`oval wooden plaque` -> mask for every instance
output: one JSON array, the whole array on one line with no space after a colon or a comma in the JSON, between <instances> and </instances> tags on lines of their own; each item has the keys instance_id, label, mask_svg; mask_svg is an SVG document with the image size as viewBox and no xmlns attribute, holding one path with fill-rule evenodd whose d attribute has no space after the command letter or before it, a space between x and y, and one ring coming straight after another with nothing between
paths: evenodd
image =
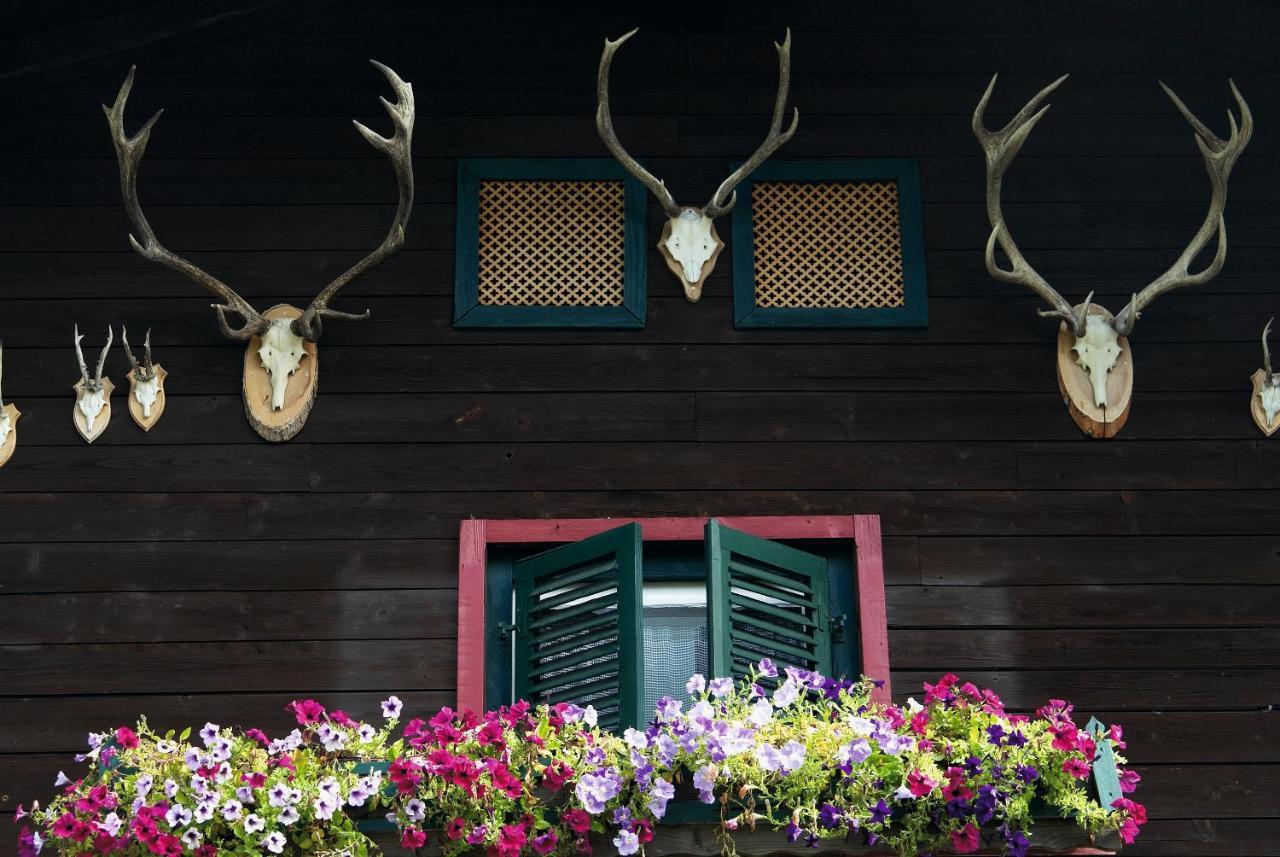
<instances>
[{"instance_id":1,"label":"oval wooden plaque","mask_svg":"<svg viewBox=\"0 0 1280 857\"><path fill-rule=\"evenodd\" d=\"M303 427L315 400L318 384L318 351L315 343L304 341L303 346L306 354L288 380L283 408L277 411L271 408L271 379L257 353L262 344L260 337L254 336L249 342L245 352L243 376L243 393L246 415L252 427L263 438L272 442L284 442L295 436ZM272 307L261 315L269 320L298 318L303 312L289 304L281 304Z\"/></svg>"},{"instance_id":2,"label":"oval wooden plaque","mask_svg":"<svg viewBox=\"0 0 1280 857\"><path fill-rule=\"evenodd\" d=\"M1060 390L1073 420L1086 435L1095 439L1115 437L1126 423L1129 415L1134 378L1132 355L1128 338L1122 336L1117 340L1122 352L1108 375L1106 387L1108 404L1104 407L1097 406L1094 401L1089 375L1077 362L1073 347L1077 338L1064 323L1060 324L1057 345L1057 373ZM1109 311L1097 305L1090 305L1089 314L1102 316L1109 321L1114 317Z\"/></svg>"}]
</instances>

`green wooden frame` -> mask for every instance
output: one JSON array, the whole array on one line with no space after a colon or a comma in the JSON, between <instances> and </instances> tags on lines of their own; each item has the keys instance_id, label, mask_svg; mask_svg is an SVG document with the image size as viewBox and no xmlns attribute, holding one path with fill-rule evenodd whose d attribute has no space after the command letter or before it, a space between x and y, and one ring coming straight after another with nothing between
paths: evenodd
<instances>
[{"instance_id":1,"label":"green wooden frame","mask_svg":"<svg viewBox=\"0 0 1280 857\"><path fill-rule=\"evenodd\" d=\"M647 189L612 158L593 159L463 159L458 161L455 256L454 327L583 327L644 328L647 302ZM478 251L479 185L482 180L604 180L624 181L625 230L624 243L624 298L621 307L480 306L478 295Z\"/></svg>"},{"instance_id":2,"label":"green wooden frame","mask_svg":"<svg viewBox=\"0 0 1280 857\"><path fill-rule=\"evenodd\" d=\"M888 327L928 327L927 291L920 178L917 161L907 159L863 159L859 160L767 161L755 170L738 188L738 202L732 213L734 318L737 328L803 327L809 328ZM752 186L755 181L894 181L898 188L905 299L904 307L866 308L785 308L757 307L755 300Z\"/></svg>"}]
</instances>

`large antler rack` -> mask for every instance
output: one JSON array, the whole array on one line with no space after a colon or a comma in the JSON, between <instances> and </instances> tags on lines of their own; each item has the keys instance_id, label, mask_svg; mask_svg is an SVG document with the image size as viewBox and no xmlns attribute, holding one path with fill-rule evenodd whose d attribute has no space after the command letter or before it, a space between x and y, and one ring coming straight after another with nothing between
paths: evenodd
<instances>
[{"instance_id":1,"label":"large antler rack","mask_svg":"<svg viewBox=\"0 0 1280 857\"><path fill-rule=\"evenodd\" d=\"M372 64L383 73L392 86L397 99L394 104L383 98L379 99L392 120L393 132L391 137L383 137L357 121L352 120L356 130L375 148L385 153L391 162L396 175L399 192L399 200L395 217L386 237L376 249L326 286L311 303L305 312L292 323L293 332L312 343L320 339L323 319L356 321L368 319L370 312L352 314L329 309L329 303L343 287L395 255L404 244L405 232L414 201L414 182L411 154L412 136L415 117L415 106L412 85L401 79L390 67L371 59Z\"/></svg>"},{"instance_id":2,"label":"large antler rack","mask_svg":"<svg viewBox=\"0 0 1280 857\"><path fill-rule=\"evenodd\" d=\"M782 127L789 95L791 38L789 28L783 42L775 45L779 60L779 82L770 128L765 140L747 160L724 180L700 213L713 220L731 210L736 202L736 186L794 135L798 127L799 111L795 109L792 121L784 132ZM609 95L609 72L614 56L620 47L639 30L634 29L615 40L605 39L598 72L596 125L600 136L615 159L632 175L654 194L669 217L678 217L684 208L675 199L662 180L653 175L625 150L618 138L612 122Z\"/></svg>"},{"instance_id":3,"label":"large antler rack","mask_svg":"<svg viewBox=\"0 0 1280 857\"><path fill-rule=\"evenodd\" d=\"M1233 81L1229 84L1241 112L1239 125L1229 109L1228 118L1231 131L1226 141L1216 136L1185 105L1163 81L1160 85L1192 127L1210 178L1212 190L1209 210L1200 228L1173 266L1137 294L1110 323L1119 336L1129 336L1143 309L1162 294L1177 288L1206 283L1219 273L1225 261L1227 246L1224 214L1230 171L1252 136L1253 116ZM1049 105L1039 106L1066 78L1066 74L1037 93L1002 130L992 132L985 127L983 117L998 76L994 76L973 113L972 128L986 155L987 175L987 208L992 230L986 246L985 259L989 274L1001 281L1024 285L1036 292L1052 309L1039 311L1039 315L1060 318L1070 326L1077 337L1083 335L1092 291L1078 311L1026 261L1012 238L1001 210L1001 185L1005 173L1032 130L1049 109ZM1215 257L1205 269L1193 275L1189 266L1216 233L1219 239ZM1010 268L1001 268L994 257L997 243L1010 262Z\"/></svg>"},{"instance_id":4,"label":"large antler rack","mask_svg":"<svg viewBox=\"0 0 1280 857\"><path fill-rule=\"evenodd\" d=\"M127 136L123 126L126 103L132 87L136 70L136 65L130 70L111 107L102 105L108 121L119 164L121 190L128 216L141 240L131 233L129 242L137 252L148 260L160 263L184 275L205 288L224 302L214 306L222 333L233 340L247 340L261 332L269 323L246 301L227 285L182 257L171 252L160 243L141 208L137 191L137 178L141 162L153 128L163 112L158 110L133 137ZM244 320L240 327L232 328L225 317L228 311L238 315Z\"/></svg>"}]
</instances>

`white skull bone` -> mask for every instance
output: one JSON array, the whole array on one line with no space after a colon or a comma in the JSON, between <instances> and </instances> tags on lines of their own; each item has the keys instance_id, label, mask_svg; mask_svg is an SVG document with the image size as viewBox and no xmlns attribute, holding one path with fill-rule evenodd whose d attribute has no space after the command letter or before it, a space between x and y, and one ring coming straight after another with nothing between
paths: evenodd
<instances>
[{"instance_id":1,"label":"white skull bone","mask_svg":"<svg viewBox=\"0 0 1280 857\"><path fill-rule=\"evenodd\" d=\"M135 379L134 388L134 396L143 409L144 418L149 419L151 415L151 409L158 399L159 385L158 378L153 377L145 380Z\"/></svg>"},{"instance_id":2,"label":"white skull bone","mask_svg":"<svg viewBox=\"0 0 1280 857\"><path fill-rule=\"evenodd\" d=\"M96 389L90 389L82 386L78 390L77 407L83 418L85 432L92 432L94 424L106 401L104 388L99 384Z\"/></svg>"},{"instance_id":3,"label":"white skull bone","mask_svg":"<svg viewBox=\"0 0 1280 857\"><path fill-rule=\"evenodd\" d=\"M293 372L297 370L306 352L303 345L303 339L291 329L292 319L274 319L261 335L261 345L258 351L258 355L271 380L272 410L279 410L283 408L288 379Z\"/></svg>"},{"instance_id":4,"label":"white skull bone","mask_svg":"<svg viewBox=\"0 0 1280 857\"><path fill-rule=\"evenodd\" d=\"M1086 325L1084 335L1077 338L1073 348L1076 354L1078 363L1089 375L1095 404L1100 407L1107 405L1107 395L1106 386L1108 374L1115 365L1122 351L1116 330L1105 317L1090 313L1086 318Z\"/></svg>"},{"instance_id":5,"label":"white skull bone","mask_svg":"<svg viewBox=\"0 0 1280 857\"><path fill-rule=\"evenodd\" d=\"M0 405L0 448L4 445L11 429L11 423L9 411Z\"/></svg>"},{"instance_id":6,"label":"white skull bone","mask_svg":"<svg viewBox=\"0 0 1280 857\"><path fill-rule=\"evenodd\" d=\"M719 240L712 232L713 220L697 209L686 207L675 217L670 218L670 233L664 245L666 251L681 267L684 281L691 286L698 285L702 277L704 267L720 246Z\"/></svg>"},{"instance_id":7,"label":"white skull bone","mask_svg":"<svg viewBox=\"0 0 1280 857\"><path fill-rule=\"evenodd\" d=\"M1264 379L1259 395L1266 419L1267 426L1269 427L1275 424L1277 414L1280 413L1280 374L1273 374Z\"/></svg>"}]
</instances>

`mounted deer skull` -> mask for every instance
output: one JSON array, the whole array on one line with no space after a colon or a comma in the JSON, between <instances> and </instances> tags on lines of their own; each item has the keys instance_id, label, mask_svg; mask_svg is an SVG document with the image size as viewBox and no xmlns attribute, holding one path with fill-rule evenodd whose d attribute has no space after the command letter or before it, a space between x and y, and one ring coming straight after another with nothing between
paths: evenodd
<instances>
[{"instance_id":1,"label":"mounted deer skull","mask_svg":"<svg viewBox=\"0 0 1280 857\"><path fill-rule=\"evenodd\" d=\"M105 429L109 423L111 415L110 396L115 387L110 379L103 376L105 361L113 341L113 331L109 325L107 340L101 351L94 376L90 377L81 346L83 336L78 334L78 324L75 328L74 343L82 378L74 386L76 402L73 412L73 420L78 431L88 443L92 443Z\"/></svg>"},{"instance_id":2,"label":"mounted deer skull","mask_svg":"<svg viewBox=\"0 0 1280 857\"><path fill-rule=\"evenodd\" d=\"M1251 398L1251 413L1255 422L1263 433L1268 436L1272 435L1280 426L1277 416L1280 412L1280 373L1273 373L1269 353L1268 338L1274 318L1265 325L1262 335L1263 368L1255 372L1251 379L1253 387L1253 394Z\"/></svg>"},{"instance_id":3,"label":"mounted deer skull","mask_svg":"<svg viewBox=\"0 0 1280 857\"><path fill-rule=\"evenodd\" d=\"M671 271L680 279L688 301L695 302L700 299L705 279L711 272L724 245L716 232L714 220L732 209L736 202L736 186L780 147L792 138L798 126L798 108L786 132L782 131L789 88L791 34L788 29L783 44L775 44L779 59L779 83L771 125L765 141L752 156L722 182L707 204L699 208L679 205L663 182L645 169L620 144L612 124L609 102L609 71L612 60L619 47L639 30L633 30L614 41L606 38L599 66L597 89L598 104L596 123L601 138L615 158L656 196L668 218L657 246Z\"/></svg>"},{"instance_id":4,"label":"mounted deer skull","mask_svg":"<svg viewBox=\"0 0 1280 857\"><path fill-rule=\"evenodd\" d=\"M2 386L0 386L0 468L6 463L13 454L17 442L16 427L17 420L21 415L15 405L11 403L7 405L3 403ZM3 375L3 343L0 341L0 385L2 385Z\"/></svg>"},{"instance_id":5,"label":"mounted deer skull","mask_svg":"<svg viewBox=\"0 0 1280 857\"><path fill-rule=\"evenodd\" d=\"M144 356L141 364L135 357L130 348L127 336L127 328L122 327L122 342L131 367L127 376L131 386L131 395L129 401L129 409L131 417L144 431L148 431L158 422L164 411L166 403L165 383L167 376L166 370L158 364L153 364L150 341L150 329L148 329L144 343Z\"/></svg>"},{"instance_id":6,"label":"mounted deer skull","mask_svg":"<svg viewBox=\"0 0 1280 857\"><path fill-rule=\"evenodd\" d=\"M233 340L247 342L243 380L246 414L253 428L266 440L278 442L290 439L302 428L315 399L318 377L317 346L325 319L360 321L368 318L371 313L352 314L329 309L329 303L343 287L396 254L403 244L414 197L411 146L415 111L412 86L376 60L372 64L386 76L398 98L395 104L380 98L393 123L393 135L385 139L357 121L354 127L373 147L387 154L397 177L400 198L393 223L384 241L372 252L322 289L305 311L283 303L261 314L226 284L160 245L141 208L136 187L138 169L159 111L131 138L122 129L125 106L136 72L132 67L111 108L104 105L119 163L121 188L128 216L142 240L130 235L130 243L140 255L183 274L216 295L223 303L213 304L222 334ZM233 328L226 320L227 311L239 316L243 324Z\"/></svg>"},{"instance_id":7,"label":"mounted deer skull","mask_svg":"<svg viewBox=\"0 0 1280 857\"><path fill-rule=\"evenodd\" d=\"M1005 173L1036 124L1050 108L1039 104L1067 78L1066 74L1037 93L1003 129L993 132L987 129L982 118L997 81L994 75L973 114L972 128L985 153L987 170L987 208L992 230L985 249L986 268L995 279L1028 287L1053 307L1038 314L1061 319L1057 367L1060 388L1076 424L1091 437L1111 437L1120 431L1127 419L1132 391L1132 361L1127 338L1144 308L1161 295L1178 288L1204 284L1217 275L1225 262L1227 247L1224 214L1229 174L1250 139L1254 127L1251 111L1233 82L1229 83L1241 113L1240 125L1229 110L1230 137L1223 141L1198 120L1167 85L1159 84L1192 127L1212 184L1209 210L1197 233L1173 266L1135 295L1117 317L1092 303L1093 291L1079 306L1073 306L1030 266L1014 243L1001 211L1001 185ZM1192 275L1189 266L1217 233L1216 256L1204 270ZM1011 264L1009 269L1000 268L994 257L997 243Z\"/></svg>"}]
</instances>

